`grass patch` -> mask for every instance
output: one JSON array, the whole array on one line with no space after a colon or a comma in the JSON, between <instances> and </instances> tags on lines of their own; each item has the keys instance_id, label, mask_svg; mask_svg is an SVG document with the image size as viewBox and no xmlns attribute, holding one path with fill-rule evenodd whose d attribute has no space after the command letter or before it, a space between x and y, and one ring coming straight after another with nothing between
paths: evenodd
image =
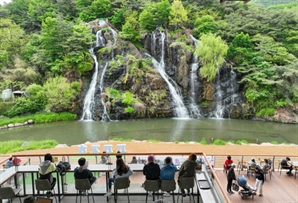
<instances>
[{"instance_id":1,"label":"grass patch","mask_svg":"<svg viewBox=\"0 0 298 203\"><path fill-rule=\"evenodd\" d=\"M148 139L147 142L154 143L162 142L160 140Z\"/></svg>"},{"instance_id":2,"label":"grass patch","mask_svg":"<svg viewBox=\"0 0 298 203\"><path fill-rule=\"evenodd\" d=\"M213 143L215 145L226 145L226 142L222 140L218 139L215 139Z\"/></svg>"},{"instance_id":3,"label":"grass patch","mask_svg":"<svg viewBox=\"0 0 298 203\"><path fill-rule=\"evenodd\" d=\"M276 141L271 141L271 144L278 145L278 142Z\"/></svg>"},{"instance_id":4,"label":"grass patch","mask_svg":"<svg viewBox=\"0 0 298 203\"><path fill-rule=\"evenodd\" d=\"M175 144L179 144L179 141L175 141Z\"/></svg>"},{"instance_id":5,"label":"grass patch","mask_svg":"<svg viewBox=\"0 0 298 203\"><path fill-rule=\"evenodd\" d=\"M28 142L28 145L22 147L22 144L26 141L22 140L12 140L10 141L0 142L0 154L7 154L9 153L22 151L29 150L45 149L54 148L58 143L57 141L53 140L36 141L32 141Z\"/></svg>"},{"instance_id":6,"label":"grass patch","mask_svg":"<svg viewBox=\"0 0 298 203\"><path fill-rule=\"evenodd\" d=\"M240 145L245 144L249 144L248 141L244 140L237 140L235 144Z\"/></svg>"},{"instance_id":7,"label":"grass patch","mask_svg":"<svg viewBox=\"0 0 298 203\"><path fill-rule=\"evenodd\" d=\"M111 140L116 141L126 142L130 142L133 140L131 139L127 139L116 137Z\"/></svg>"},{"instance_id":8,"label":"grass patch","mask_svg":"<svg viewBox=\"0 0 298 203\"><path fill-rule=\"evenodd\" d=\"M203 145L207 145L207 142L204 136L199 143Z\"/></svg>"},{"instance_id":9,"label":"grass patch","mask_svg":"<svg viewBox=\"0 0 298 203\"><path fill-rule=\"evenodd\" d=\"M50 112L46 113L41 113L33 114L25 116L18 116L11 118L6 118L8 117L2 118L0 120L0 126L9 125L7 124L23 123L29 120L33 120L35 124L36 123L44 123L60 121L64 121L75 120L77 116L75 115L77 114L72 114L67 112L59 113L61 114Z\"/></svg>"}]
</instances>

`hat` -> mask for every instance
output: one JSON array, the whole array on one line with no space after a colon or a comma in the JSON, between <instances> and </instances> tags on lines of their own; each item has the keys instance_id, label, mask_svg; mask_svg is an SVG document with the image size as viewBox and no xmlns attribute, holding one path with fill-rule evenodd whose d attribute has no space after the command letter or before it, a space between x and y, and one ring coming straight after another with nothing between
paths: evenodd
<instances>
[{"instance_id":1,"label":"hat","mask_svg":"<svg viewBox=\"0 0 298 203\"><path fill-rule=\"evenodd\" d=\"M153 162L154 160L154 155L152 154L148 156L148 162Z\"/></svg>"}]
</instances>

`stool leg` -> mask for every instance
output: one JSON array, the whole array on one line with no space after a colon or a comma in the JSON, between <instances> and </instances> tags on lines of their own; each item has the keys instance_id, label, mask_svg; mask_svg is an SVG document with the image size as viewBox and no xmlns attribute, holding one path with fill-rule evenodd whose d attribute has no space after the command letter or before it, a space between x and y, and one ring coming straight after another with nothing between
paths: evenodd
<instances>
[{"instance_id":1,"label":"stool leg","mask_svg":"<svg viewBox=\"0 0 298 203\"><path fill-rule=\"evenodd\" d=\"M146 203L147 203L148 195L148 191L146 191Z\"/></svg>"}]
</instances>

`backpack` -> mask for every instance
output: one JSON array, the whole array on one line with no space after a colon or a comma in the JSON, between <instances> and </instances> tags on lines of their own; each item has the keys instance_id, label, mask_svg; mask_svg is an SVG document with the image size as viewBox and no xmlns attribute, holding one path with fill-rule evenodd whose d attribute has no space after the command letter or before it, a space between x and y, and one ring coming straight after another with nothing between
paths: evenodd
<instances>
[{"instance_id":1,"label":"backpack","mask_svg":"<svg viewBox=\"0 0 298 203\"><path fill-rule=\"evenodd\" d=\"M284 158L281 162L282 167L283 166L287 166L287 162Z\"/></svg>"},{"instance_id":2,"label":"backpack","mask_svg":"<svg viewBox=\"0 0 298 203\"><path fill-rule=\"evenodd\" d=\"M62 162L60 161L56 167L56 169L60 174L60 176L64 176L66 174L66 170L68 170L72 167L71 166L69 162Z\"/></svg>"}]
</instances>

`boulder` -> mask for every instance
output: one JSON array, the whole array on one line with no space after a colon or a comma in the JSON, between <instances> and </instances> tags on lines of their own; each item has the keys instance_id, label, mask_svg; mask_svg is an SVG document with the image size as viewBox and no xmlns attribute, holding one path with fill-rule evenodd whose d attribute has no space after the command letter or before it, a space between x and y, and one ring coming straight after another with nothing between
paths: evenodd
<instances>
[{"instance_id":1,"label":"boulder","mask_svg":"<svg viewBox=\"0 0 298 203\"><path fill-rule=\"evenodd\" d=\"M16 122L15 127L19 127L24 125L21 123L17 123Z\"/></svg>"},{"instance_id":2,"label":"boulder","mask_svg":"<svg viewBox=\"0 0 298 203\"><path fill-rule=\"evenodd\" d=\"M7 124L8 128L13 128L14 126L14 124L8 124L8 126Z\"/></svg>"},{"instance_id":3,"label":"boulder","mask_svg":"<svg viewBox=\"0 0 298 203\"><path fill-rule=\"evenodd\" d=\"M31 118L29 121L28 119L28 124L33 124L34 122Z\"/></svg>"}]
</instances>

